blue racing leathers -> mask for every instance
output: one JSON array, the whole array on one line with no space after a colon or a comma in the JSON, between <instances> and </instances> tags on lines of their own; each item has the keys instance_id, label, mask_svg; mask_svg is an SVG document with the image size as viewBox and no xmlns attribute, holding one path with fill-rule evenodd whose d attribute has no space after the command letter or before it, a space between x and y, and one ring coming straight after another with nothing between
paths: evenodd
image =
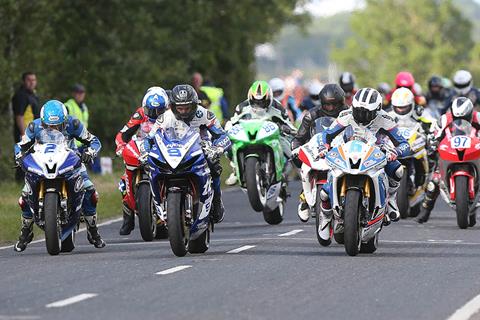
<instances>
[{"instance_id":1,"label":"blue racing leathers","mask_svg":"<svg viewBox=\"0 0 480 320\"><path fill-rule=\"evenodd\" d=\"M75 139L81 142L86 149L95 157L101 149L101 144L98 138L89 132L79 120L72 116L68 116L67 120L62 131L71 149L77 149L75 142ZM82 205L82 211L85 216L94 216L96 213L96 208L98 197L98 195L92 182L89 177L85 166L82 164L79 174L83 177L85 193L84 199ZM15 145L15 155L22 153L27 153L40 136L40 133L45 129L42 124L41 119L35 119L26 128L25 134L20 142ZM22 211L23 218L32 219L32 213L26 201L21 201ZM22 193L22 197L24 197L25 187Z\"/></svg>"}]
</instances>

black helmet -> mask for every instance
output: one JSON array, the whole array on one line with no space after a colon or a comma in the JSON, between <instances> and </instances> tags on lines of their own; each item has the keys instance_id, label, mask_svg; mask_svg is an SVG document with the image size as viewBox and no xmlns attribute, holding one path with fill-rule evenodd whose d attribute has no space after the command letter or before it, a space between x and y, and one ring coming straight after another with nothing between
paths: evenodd
<instances>
[{"instance_id":1,"label":"black helmet","mask_svg":"<svg viewBox=\"0 0 480 320\"><path fill-rule=\"evenodd\" d=\"M326 84L321 90L319 95L321 104L321 108L324 113L329 116L334 117L338 117L339 113L343 110L345 103L345 93L339 85L335 84Z\"/></svg>"},{"instance_id":2,"label":"black helmet","mask_svg":"<svg viewBox=\"0 0 480 320\"><path fill-rule=\"evenodd\" d=\"M352 92L354 89L355 81L354 77L351 73L347 72L343 72L340 77L339 80L340 87L345 91L343 92Z\"/></svg>"},{"instance_id":3,"label":"black helmet","mask_svg":"<svg viewBox=\"0 0 480 320\"><path fill-rule=\"evenodd\" d=\"M432 87L436 87L443 88L443 82L441 77L433 75L429 80L428 83L429 90L432 90Z\"/></svg>"},{"instance_id":4,"label":"black helmet","mask_svg":"<svg viewBox=\"0 0 480 320\"><path fill-rule=\"evenodd\" d=\"M185 120L189 121L193 119L199 103L200 103L198 96L194 88L187 84L182 85L178 85L173 88L171 92L171 108L173 112L177 119Z\"/></svg>"}]
</instances>

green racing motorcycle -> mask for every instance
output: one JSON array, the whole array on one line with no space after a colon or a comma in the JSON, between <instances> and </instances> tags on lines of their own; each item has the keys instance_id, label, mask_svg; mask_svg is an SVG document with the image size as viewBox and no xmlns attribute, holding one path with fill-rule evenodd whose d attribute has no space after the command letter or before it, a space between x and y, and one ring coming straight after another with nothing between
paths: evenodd
<instances>
[{"instance_id":1,"label":"green racing motorcycle","mask_svg":"<svg viewBox=\"0 0 480 320\"><path fill-rule=\"evenodd\" d=\"M286 179L284 175L284 169L286 165L287 159L283 152L282 144L282 139L279 126L267 118L263 118L253 119L250 115L245 115L227 131L229 137L232 142L232 160L235 166L235 170L241 187L247 194L251 205L254 210L258 212L263 212L264 220L271 225L278 224L283 220L283 214L287 196L286 189Z\"/></svg>"}]
</instances>

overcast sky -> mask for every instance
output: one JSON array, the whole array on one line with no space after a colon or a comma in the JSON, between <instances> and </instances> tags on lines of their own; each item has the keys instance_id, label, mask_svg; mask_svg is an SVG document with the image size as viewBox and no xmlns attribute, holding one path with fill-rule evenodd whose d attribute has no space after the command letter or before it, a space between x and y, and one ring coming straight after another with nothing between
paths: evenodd
<instances>
[{"instance_id":1,"label":"overcast sky","mask_svg":"<svg viewBox=\"0 0 480 320\"><path fill-rule=\"evenodd\" d=\"M316 16L327 16L335 14L342 11L350 11L363 6L364 2L363 0L310 0L309 3L304 6L304 9L308 10L312 14ZM475 1L480 3L480 0L475 0Z\"/></svg>"}]
</instances>

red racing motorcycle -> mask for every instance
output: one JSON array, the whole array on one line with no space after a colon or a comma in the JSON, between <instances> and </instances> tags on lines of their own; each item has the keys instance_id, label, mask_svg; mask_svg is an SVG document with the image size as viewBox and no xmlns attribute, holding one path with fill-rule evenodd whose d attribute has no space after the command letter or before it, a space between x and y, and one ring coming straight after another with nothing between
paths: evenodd
<instances>
[{"instance_id":1,"label":"red racing motorcycle","mask_svg":"<svg viewBox=\"0 0 480 320\"><path fill-rule=\"evenodd\" d=\"M141 236L144 241L151 241L155 238L160 239L168 238L168 232L165 224L159 217L156 210L162 210L162 208L156 208L151 192L149 178L148 174L145 169L145 165L138 159L145 155L144 142L146 137L151 130L152 124L148 122L142 124L138 131L124 148L122 154L126 169L126 173L122 177L126 188L126 200L130 208L137 214Z\"/></svg>"},{"instance_id":2,"label":"red racing motorcycle","mask_svg":"<svg viewBox=\"0 0 480 320\"><path fill-rule=\"evenodd\" d=\"M476 220L476 209L480 195L479 188L480 158L480 140L477 136L477 132L468 121L457 119L446 129L445 136L441 142L438 149L439 155L439 170L442 178L440 182L440 192L445 201L456 211L457 221L459 228L464 229L475 224Z\"/></svg>"}]
</instances>

